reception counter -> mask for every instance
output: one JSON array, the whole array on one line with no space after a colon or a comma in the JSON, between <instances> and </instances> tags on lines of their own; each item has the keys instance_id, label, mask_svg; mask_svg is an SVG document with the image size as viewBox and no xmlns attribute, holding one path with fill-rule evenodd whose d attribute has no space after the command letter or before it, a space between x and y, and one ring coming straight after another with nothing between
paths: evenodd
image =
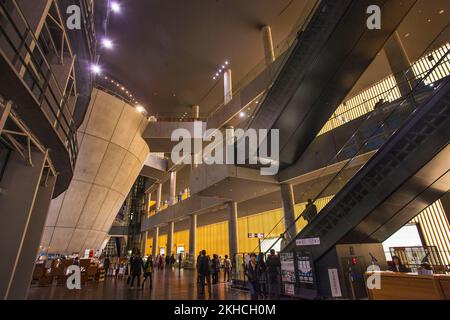
<instances>
[{"instance_id":1,"label":"reception counter","mask_svg":"<svg viewBox=\"0 0 450 320\"><path fill-rule=\"evenodd\" d=\"M423 275L388 272L380 272L381 280L381 289L368 289L368 295L370 300L450 300L450 275ZM371 273L366 273L365 278L373 274Z\"/></svg>"}]
</instances>

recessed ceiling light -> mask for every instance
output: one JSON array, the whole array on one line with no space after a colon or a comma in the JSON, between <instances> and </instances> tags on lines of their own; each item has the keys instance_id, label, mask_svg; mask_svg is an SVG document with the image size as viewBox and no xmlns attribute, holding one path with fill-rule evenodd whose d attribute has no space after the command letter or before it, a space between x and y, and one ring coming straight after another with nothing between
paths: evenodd
<instances>
[{"instance_id":1,"label":"recessed ceiling light","mask_svg":"<svg viewBox=\"0 0 450 320\"><path fill-rule=\"evenodd\" d=\"M410 33L406 33L405 36L406 38L410 36Z\"/></svg>"},{"instance_id":2,"label":"recessed ceiling light","mask_svg":"<svg viewBox=\"0 0 450 320\"><path fill-rule=\"evenodd\" d=\"M240 115L241 118L243 118L247 115L243 112L241 112Z\"/></svg>"},{"instance_id":3,"label":"recessed ceiling light","mask_svg":"<svg viewBox=\"0 0 450 320\"><path fill-rule=\"evenodd\" d=\"M141 105L137 105L139 106L136 106L136 110L141 113L144 113L145 112L145 108Z\"/></svg>"},{"instance_id":4,"label":"recessed ceiling light","mask_svg":"<svg viewBox=\"0 0 450 320\"><path fill-rule=\"evenodd\" d=\"M225 65L229 65L229 61L225 61Z\"/></svg>"},{"instance_id":5,"label":"recessed ceiling light","mask_svg":"<svg viewBox=\"0 0 450 320\"><path fill-rule=\"evenodd\" d=\"M115 1L111 3L111 11L115 13L119 13L121 10L121 5L117 2Z\"/></svg>"},{"instance_id":6,"label":"recessed ceiling light","mask_svg":"<svg viewBox=\"0 0 450 320\"><path fill-rule=\"evenodd\" d=\"M91 69L92 73L96 74L100 74L102 71L101 67L99 65L95 64L94 63L91 67Z\"/></svg>"},{"instance_id":7,"label":"recessed ceiling light","mask_svg":"<svg viewBox=\"0 0 450 320\"><path fill-rule=\"evenodd\" d=\"M113 47L113 43L110 39L106 38L105 38L103 39L102 40L102 46L107 49L112 49Z\"/></svg>"},{"instance_id":8,"label":"recessed ceiling light","mask_svg":"<svg viewBox=\"0 0 450 320\"><path fill-rule=\"evenodd\" d=\"M446 11L443 9L439 11L439 14L442 14Z\"/></svg>"}]
</instances>

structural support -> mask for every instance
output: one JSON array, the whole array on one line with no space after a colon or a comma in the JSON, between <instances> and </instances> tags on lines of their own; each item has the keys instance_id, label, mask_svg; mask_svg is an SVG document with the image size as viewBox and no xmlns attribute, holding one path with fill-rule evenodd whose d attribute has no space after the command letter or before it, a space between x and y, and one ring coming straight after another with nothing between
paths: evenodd
<instances>
[{"instance_id":1,"label":"structural support","mask_svg":"<svg viewBox=\"0 0 450 320\"><path fill-rule=\"evenodd\" d=\"M158 243L159 233L159 227L155 227L153 233L152 253L153 258L157 258L156 257L159 253Z\"/></svg>"},{"instance_id":2,"label":"structural support","mask_svg":"<svg viewBox=\"0 0 450 320\"><path fill-rule=\"evenodd\" d=\"M295 220L295 202L292 184L281 184L281 188L282 204L285 224L286 232L286 237L288 241L296 236L297 232L296 224L294 224Z\"/></svg>"},{"instance_id":3,"label":"structural support","mask_svg":"<svg viewBox=\"0 0 450 320\"><path fill-rule=\"evenodd\" d=\"M147 242L148 234L148 233L149 232L145 231L141 233L141 255L142 257L146 255Z\"/></svg>"},{"instance_id":4,"label":"structural support","mask_svg":"<svg viewBox=\"0 0 450 320\"><path fill-rule=\"evenodd\" d=\"M232 81L232 70L230 69L228 69L224 71L224 104L228 104L232 99L233 98Z\"/></svg>"},{"instance_id":5,"label":"structural support","mask_svg":"<svg viewBox=\"0 0 450 320\"><path fill-rule=\"evenodd\" d=\"M230 257L234 257L239 251L238 242L238 219L237 202L230 202L229 205L230 214L229 223L229 245Z\"/></svg>"},{"instance_id":6,"label":"structural support","mask_svg":"<svg viewBox=\"0 0 450 320\"><path fill-rule=\"evenodd\" d=\"M271 27L269 26L263 26L261 30L262 32L263 42L265 57L266 65L269 66L275 61L275 55L272 36Z\"/></svg>"},{"instance_id":7,"label":"structural support","mask_svg":"<svg viewBox=\"0 0 450 320\"><path fill-rule=\"evenodd\" d=\"M25 160L16 152L12 152L4 175L0 184L0 188L4 190L0 197L0 214L3 222L0 226L0 251L2 255L0 262L0 299L25 299L30 282L30 276L33 272L36 255L38 251L47 213L53 191L54 181L52 181L53 186L45 187L40 187L41 178L47 158L47 154L36 152L31 153L33 166L27 166Z\"/></svg>"},{"instance_id":8,"label":"structural support","mask_svg":"<svg viewBox=\"0 0 450 320\"><path fill-rule=\"evenodd\" d=\"M150 212L151 193L146 193L145 196L145 216L144 218L148 217Z\"/></svg>"},{"instance_id":9,"label":"structural support","mask_svg":"<svg viewBox=\"0 0 450 320\"><path fill-rule=\"evenodd\" d=\"M199 105L196 105L192 106L192 116L194 120L199 120L200 116L200 109Z\"/></svg>"},{"instance_id":10,"label":"structural support","mask_svg":"<svg viewBox=\"0 0 450 320\"><path fill-rule=\"evenodd\" d=\"M11 100L10 102L9 100L4 107L3 109L0 104L0 134L2 133L4 126L9 116L11 110L12 104Z\"/></svg>"},{"instance_id":11,"label":"structural support","mask_svg":"<svg viewBox=\"0 0 450 320\"><path fill-rule=\"evenodd\" d=\"M194 257L196 257L198 253L197 252L196 245L197 225L197 215L191 215L190 220L189 240L189 254Z\"/></svg>"},{"instance_id":12,"label":"structural support","mask_svg":"<svg viewBox=\"0 0 450 320\"><path fill-rule=\"evenodd\" d=\"M167 247L167 256L170 256L173 252L172 253L173 246L173 242L174 226L174 222L172 221L173 222L169 222L168 227Z\"/></svg>"},{"instance_id":13,"label":"structural support","mask_svg":"<svg viewBox=\"0 0 450 320\"><path fill-rule=\"evenodd\" d=\"M159 183L156 192L156 212L159 212L161 208L162 196L162 183Z\"/></svg>"},{"instance_id":14,"label":"structural support","mask_svg":"<svg viewBox=\"0 0 450 320\"><path fill-rule=\"evenodd\" d=\"M399 87L400 92L402 96L406 96L411 90L416 85L417 81L413 72L411 68L411 62L404 48L397 30L388 40L385 45L384 50L386 54L387 58L396 81Z\"/></svg>"},{"instance_id":15,"label":"structural support","mask_svg":"<svg viewBox=\"0 0 450 320\"><path fill-rule=\"evenodd\" d=\"M171 171L173 172L170 172L170 188L169 201L169 205L173 206L172 205L176 204L177 200L176 191L176 180L177 174L175 171Z\"/></svg>"}]
</instances>

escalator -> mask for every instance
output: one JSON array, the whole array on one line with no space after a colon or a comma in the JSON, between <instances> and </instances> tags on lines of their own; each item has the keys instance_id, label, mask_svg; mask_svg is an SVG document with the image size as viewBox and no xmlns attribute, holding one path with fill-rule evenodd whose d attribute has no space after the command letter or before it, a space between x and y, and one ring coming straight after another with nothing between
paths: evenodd
<instances>
[{"instance_id":1,"label":"escalator","mask_svg":"<svg viewBox=\"0 0 450 320\"><path fill-rule=\"evenodd\" d=\"M305 30L299 33L298 40L274 83L249 126L253 129L280 129L280 163L282 168L292 164L300 157L331 116L335 109L344 99L410 10L416 1L412 0L402 1L324 0L320 4ZM369 30L367 26L367 8L371 5L378 5L381 9L382 23L383 27L379 30Z\"/></svg>"},{"instance_id":2,"label":"escalator","mask_svg":"<svg viewBox=\"0 0 450 320\"><path fill-rule=\"evenodd\" d=\"M333 287L340 287L338 295L355 299L366 297L364 273L368 265L376 264L383 270L387 267L382 245L391 235L414 218L418 214L447 193L450 188L450 115L450 78L448 77L437 83L426 84L425 77L416 87L399 105L385 121L391 120L404 112L405 105L414 104L415 96L424 90L425 86L434 88L432 94L415 108L392 135L369 160L342 188L314 219L299 232L295 238L286 241L282 253L306 256L314 267L314 273L319 280L312 285L308 286L306 292L320 292L322 297L333 297ZM285 234L296 225L288 226ZM334 285L332 273L335 269Z\"/></svg>"},{"instance_id":3,"label":"escalator","mask_svg":"<svg viewBox=\"0 0 450 320\"><path fill-rule=\"evenodd\" d=\"M311 248L316 261L336 244L355 243L377 243L382 242L429 205L437 200L447 192L450 185L450 165L448 161L450 154L450 79L446 79L436 89L432 98L414 112L401 128L388 140L366 164L341 190L327 205L313 221L309 224L286 246L284 250L292 250L295 246L295 240L316 237L320 238L320 244Z\"/></svg>"}]
</instances>

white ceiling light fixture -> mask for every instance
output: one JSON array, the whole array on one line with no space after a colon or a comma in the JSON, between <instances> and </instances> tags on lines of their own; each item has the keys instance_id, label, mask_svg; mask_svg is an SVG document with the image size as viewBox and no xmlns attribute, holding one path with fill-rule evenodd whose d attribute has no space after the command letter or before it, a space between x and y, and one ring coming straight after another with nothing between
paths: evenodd
<instances>
[{"instance_id":1,"label":"white ceiling light fixture","mask_svg":"<svg viewBox=\"0 0 450 320\"><path fill-rule=\"evenodd\" d=\"M103 38L102 41L102 46L107 49L113 49L114 45L112 41L111 40L107 38Z\"/></svg>"},{"instance_id":2,"label":"white ceiling light fixture","mask_svg":"<svg viewBox=\"0 0 450 320\"><path fill-rule=\"evenodd\" d=\"M137 105L136 108L137 111L141 113L144 113L145 112L145 108L141 105Z\"/></svg>"},{"instance_id":3,"label":"white ceiling light fixture","mask_svg":"<svg viewBox=\"0 0 450 320\"><path fill-rule=\"evenodd\" d=\"M118 1L113 1L110 6L112 12L116 13L120 13L121 11L121 7L120 3L116 2Z\"/></svg>"},{"instance_id":4,"label":"white ceiling light fixture","mask_svg":"<svg viewBox=\"0 0 450 320\"><path fill-rule=\"evenodd\" d=\"M97 75L100 74L101 74L102 70L102 69L98 64L94 64L92 65L91 66L91 72Z\"/></svg>"}]
</instances>

